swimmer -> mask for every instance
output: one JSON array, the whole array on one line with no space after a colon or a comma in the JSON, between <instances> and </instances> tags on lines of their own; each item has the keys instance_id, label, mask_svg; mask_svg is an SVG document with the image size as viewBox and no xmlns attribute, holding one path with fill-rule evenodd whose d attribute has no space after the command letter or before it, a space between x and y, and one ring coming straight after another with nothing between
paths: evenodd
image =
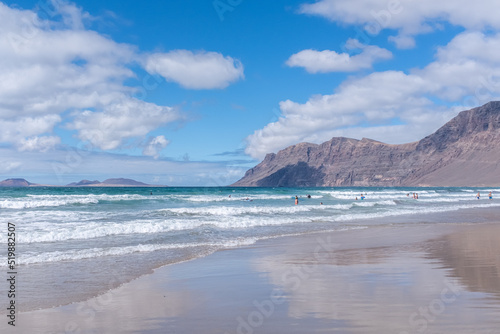
<instances>
[{"instance_id":1,"label":"swimmer","mask_svg":"<svg viewBox=\"0 0 500 334\"><path fill-rule=\"evenodd\" d=\"M478 192L477 194L477 198L479 201L480 197L480 192Z\"/></svg>"},{"instance_id":2,"label":"swimmer","mask_svg":"<svg viewBox=\"0 0 500 334\"><path fill-rule=\"evenodd\" d=\"M489 195L489 199L492 200L493 198L492 197L492 193L490 190L488 197Z\"/></svg>"},{"instance_id":3,"label":"swimmer","mask_svg":"<svg viewBox=\"0 0 500 334\"><path fill-rule=\"evenodd\" d=\"M295 205L298 205L299 201L298 200L298 196L295 196Z\"/></svg>"}]
</instances>

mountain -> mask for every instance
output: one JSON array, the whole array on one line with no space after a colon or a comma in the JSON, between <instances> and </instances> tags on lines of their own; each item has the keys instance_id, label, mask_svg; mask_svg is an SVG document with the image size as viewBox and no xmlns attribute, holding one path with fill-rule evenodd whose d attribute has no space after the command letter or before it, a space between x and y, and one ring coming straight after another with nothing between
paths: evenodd
<instances>
[{"instance_id":1,"label":"mountain","mask_svg":"<svg viewBox=\"0 0 500 334\"><path fill-rule=\"evenodd\" d=\"M231 186L290 187L313 186L500 186L500 101L494 101L477 108L461 112L454 118L432 134L417 142L398 145L392 145L368 139L359 140L341 137L336 137L322 144L301 143L284 149L275 154L267 154L264 160L255 167L247 171L243 178Z\"/></svg>"},{"instance_id":2,"label":"mountain","mask_svg":"<svg viewBox=\"0 0 500 334\"><path fill-rule=\"evenodd\" d=\"M7 179L0 182L0 187L27 187L35 185L36 184L31 183L24 179L20 178L15 178L11 179Z\"/></svg>"},{"instance_id":3,"label":"mountain","mask_svg":"<svg viewBox=\"0 0 500 334\"><path fill-rule=\"evenodd\" d=\"M132 179L120 178L109 178L111 179L107 179L102 182L103 185L126 186L149 186L149 185Z\"/></svg>"},{"instance_id":4,"label":"mountain","mask_svg":"<svg viewBox=\"0 0 500 334\"><path fill-rule=\"evenodd\" d=\"M96 181L82 180L78 182L74 182L67 185L67 186L84 187L151 187L151 185L137 181L132 179L122 178L112 178L102 181L104 182Z\"/></svg>"},{"instance_id":5,"label":"mountain","mask_svg":"<svg viewBox=\"0 0 500 334\"><path fill-rule=\"evenodd\" d=\"M72 187L167 187L162 185L151 185L131 179L123 178L111 178L101 182L97 180L92 181L86 180L82 180L78 182L73 182L65 186ZM0 187L59 187L61 186L47 185L37 184L29 182L27 180L20 178L16 178L14 179L7 179L0 182Z\"/></svg>"},{"instance_id":6,"label":"mountain","mask_svg":"<svg viewBox=\"0 0 500 334\"><path fill-rule=\"evenodd\" d=\"M88 186L101 183L100 181L96 180L92 181L86 180L82 180L78 182L73 182L67 185L68 186L72 187L75 186Z\"/></svg>"}]
</instances>

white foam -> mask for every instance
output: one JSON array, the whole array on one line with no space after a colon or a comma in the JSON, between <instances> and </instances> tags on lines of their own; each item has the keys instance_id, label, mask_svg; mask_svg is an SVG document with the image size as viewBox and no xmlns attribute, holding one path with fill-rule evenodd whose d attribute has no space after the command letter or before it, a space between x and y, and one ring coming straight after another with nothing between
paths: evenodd
<instances>
[{"instance_id":1,"label":"white foam","mask_svg":"<svg viewBox=\"0 0 500 334\"><path fill-rule=\"evenodd\" d=\"M0 208L9 209L25 209L43 207L55 207L68 205L83 204L97 204L98 200L94 198L68 198L66 199L41 199L37 200L33 199L22 200L24 199L6 200L0 201Z\"/></svg>"},{"instance_id":2,"label":"white foam","mask_svg":"<svg viewBox=\"0 0 500 334\"><path fill-rule=\"evenodd\" d=\"M372 207L377 205L380 206L394 206L398 204L392 200L376 201L362 200L358 200L352 205L363 207Z\"/></svg>"},{"instance_id":3,"label":"white foam","mask_svg":"<svg viewBox=\"0 0 500 334\"><path fill-rule=\"evenodd\" d=\"M205 223L201 221L194 222L190 221L170 220L133 220L126 222L104 222L98 223L94 222L85 224L77 223L53 224L54 223L39 224L36 230L23 233L19 233L19 243L26 243L55 242L59 241L92 239L109 236L118 235L151 234L159 233L176 230L186 230L198 227Z\"/></svg>"},{"instance_id":4,"label":"white foam","mask_svg":"<svg viewBox=\"0 0 500 334\"><path fill-rule=\"evenodd\" d=\"M231 194L231 197L224 195L217 194L205 195L177 195L176 198L191 202L211 202L234 201L255 200L279 200L290 199L293 197L290 195L283 195L263 194L259 194L251 193L247 195L245 194ZM322 196L318 196L319 199Z\"/></svg>"},{"instance_id":5,"label":"white foam","mask_svg":"<svg viewBox=\"0 0 500 334\"><path fill-rule=\"evenodd\" d=\"M102 201L131 201L156 199L157 200L167 198L164 196L146 196L134 194L109 195L105 194L71 195L32 195L30 194L25 197L15 198L11 198L0 200L0 208L13 209L25 209L43 207L55 207L69 205L84 204L96 204Z\"/></svg>"},{"instance_id":6,"label":"white foam","mask_svg":"<svg viewBox=\"0 0 500 334\"><path fill-rule=\"evenodd\" d=\"M49 252L38 254L21 254L18 258L18 265L25 265L66 261L73 261L86 259L90 259L108 256L121 256L136 253L146 253L161 250L182 249L198 247L217 248L215 249L225 248L229 248L245 246L254 244L259 239L255 238L240 238L236 239L218 242L169 244L151 244L147 245L141 244L132 246L104 248L96 248L79 250L57 251ZM0 258L0 266L4 266L7 262L5 257Z\"/></svg>"},{"instance_id":7,"label":"white foam","mask_svg":"<svg viewBox=\"0 0 500 334\"><path fill-rule=\"evenodd\" d=\"M481 204L469 204L455 205L443 207L418 207L410 209L403 209L388 211L383 211L367 213L352 213L346 214L333 218L332 221L338 222L365 219L383 218L386 217L406 215L416 215L428 213L436 213L454 211L462 209L484 208L491 207L500 207L500 203L495 203Z\"/></svg>"},{"instance_id":8,"label":"white foam","mask_svg":"<svg viewBox=\"0 0 500 334\"><path fill-rule=\"evenodd\" d=\"M224 216L233 216L249 214L292 214L300 212L306 212L318 209L326 209L326 206L312 205L302 205L294 206L296 205L284 206L259 206L253 205L251 206L223 206L201 207L193 207L173 208L157 210L160 212L170 213L178 215L201 215Z\"/></svg>"}]
</instances>

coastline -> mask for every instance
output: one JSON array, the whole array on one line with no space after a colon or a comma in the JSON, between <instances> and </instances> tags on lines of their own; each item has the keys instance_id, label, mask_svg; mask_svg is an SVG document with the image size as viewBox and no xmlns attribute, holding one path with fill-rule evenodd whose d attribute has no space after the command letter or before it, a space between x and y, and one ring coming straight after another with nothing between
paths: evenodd
<instances>
[{"instance_id":1,"label":"coastline","mask_svg":"<svg viewBox=\"0 0 500 334\"><path fill-rule=\"evenodd\" d=\"M90 300L49 309L19 313L16 329L9 328L4 320L0 325L3 334L17 331L87 333L312 333L317 332L362 333L387 332L403 334L416 332L437 333L493 333L500 325L500 259L500 223L496 223L498 209L487 210L465 210L453 216L463 218L455 223L436 224L430 223L372 227L368 229L309 234L258 241L255 245L218 251L205 257L156 269L153 274L143 276ZM482 221L473 220L479 211L483 212Z\"/></svg>"}]
</instances>

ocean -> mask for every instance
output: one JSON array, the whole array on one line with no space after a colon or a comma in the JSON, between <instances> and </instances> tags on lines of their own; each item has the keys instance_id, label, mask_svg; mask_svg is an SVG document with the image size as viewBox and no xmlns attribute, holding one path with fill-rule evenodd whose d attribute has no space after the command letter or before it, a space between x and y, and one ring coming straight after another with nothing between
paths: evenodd
<instances>
[{"instance_id":1,"label":"ocean","mask_svg":"<svg viewBox=\"0 0 500 334\"><path fill-rule=\"evenodd\" d=\"M202 257L221 249L252 245L259 240L307 233L363 229L386 225L444 223L457 223L463 209L480 209L500 206L499 199L488 200L488 193L498 194L500 189L454 188L185 188L99 188L41 187L37 188L0 188L0 209L2 225L0 249L0 271L7 273L7 243L8 223L15 227L17 284L17 304L24 311L57 306L88 299L148 273L161 266ZM481 200L476 199L477 191L481 191ZM299 205L294 204L295 196L299 196ZM435 214L447 213L434 220ZM413 198L414 192L418 193L418 199Z\"/></svg>"}]
</instances>

